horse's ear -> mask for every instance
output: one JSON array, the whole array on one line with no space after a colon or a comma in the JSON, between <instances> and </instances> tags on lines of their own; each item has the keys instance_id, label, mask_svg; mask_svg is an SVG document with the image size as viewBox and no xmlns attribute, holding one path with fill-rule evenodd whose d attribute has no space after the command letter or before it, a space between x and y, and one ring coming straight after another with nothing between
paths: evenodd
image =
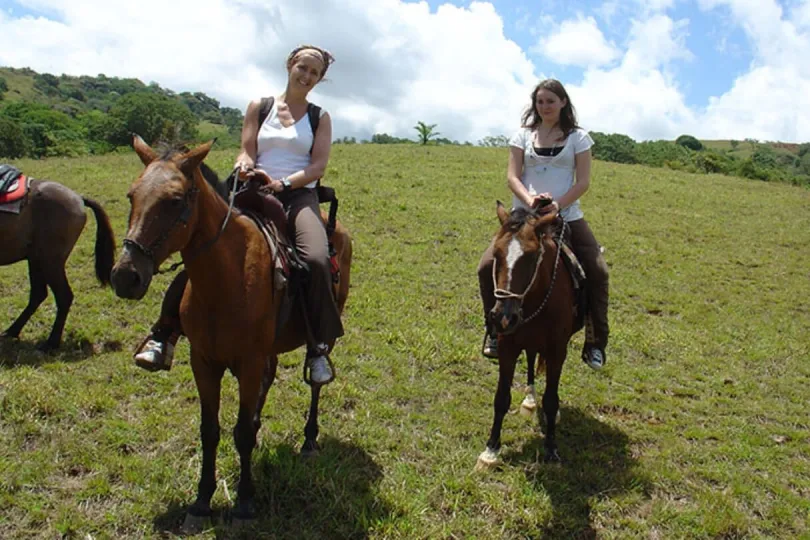
<instances>
[{"instance_id":1,"label":"horse's ear","mask_svg":"<svg viewBox=\"0 0 810 540\"><path fill-rule=\"evenodd\" d=\"M536 234L539 238L544 234L550 233L554 231L558 214L557 212L550 212L537 218L534 225Z\"/></svg>"},{"instance_id":2,"label":"horse's ear","mask_svg":"<svg viewBox=\"0 0 810 540\"><path fill-rule=\"evenodd\" d=\"M158 157L154 150L138 135L133 133L133 137L132 146L144 165L147 166Z\"/></svg>"},{"instance_id":3,"label":"horse's ear","mask_svg":"<svg viewBox=\"0 0 810 540\"><path fill-rule=\"evenodd\" d=\"M216 137L212 140L197 147L183 155L177 163L178 167L185 173L189 175L200 165L207 155L216 141Z\"/></svg>"},{"instance_id":4,"label":"horse's ear","mask_svg":"<svg viewBox=\"0 0 810 540\"><path fill-rule=\"evenodd\" d=\"M498 199L496 209L497 214L500 221L501 225L505 224L509 217L509 215L503 204Z\"/></svg>"}]
</instances>

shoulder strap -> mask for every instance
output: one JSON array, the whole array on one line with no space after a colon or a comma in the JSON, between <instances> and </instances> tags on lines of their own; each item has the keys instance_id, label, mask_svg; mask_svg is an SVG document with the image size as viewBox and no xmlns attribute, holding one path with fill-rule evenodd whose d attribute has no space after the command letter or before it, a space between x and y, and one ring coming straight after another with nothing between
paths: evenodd
<instances>
[{"instance_id":1,"label":"shoulder strap","mask_svg":"<svg viewBox=\"0 0 810 540\"><path fill-rule=\"evenodd\" d=\"M258 118L258 127L261 128L261 126L269 114L273 106L274 102L274 96L267 97L261 98L260 103Z\"/></svg>"},{"instance_id":2,"label":"shoulder strap","mask_svg":"<svg viewBox=\"0 0 810 540\"><path fill-rule=\"evenodd\" d=\"M321 114L321 107L312 103L308 103L307 112L312 129L313 137L317 132L318 128Z\"/></svg>"}]
</instances>

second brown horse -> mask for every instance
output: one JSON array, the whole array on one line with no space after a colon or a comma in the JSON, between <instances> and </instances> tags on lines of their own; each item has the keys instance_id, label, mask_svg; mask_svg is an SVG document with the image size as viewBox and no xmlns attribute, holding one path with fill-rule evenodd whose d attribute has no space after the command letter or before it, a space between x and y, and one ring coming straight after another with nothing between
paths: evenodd
<instances>
[{"instance_id":1,"label":"second brown horse","mask_svg":"<svg viewBox=\"0 0 810 540\"><path fill-rule=\"evenodd\" d=\"M277 355L305 344L305 326L293 318L278 336L276 325L282 295L276 287L270 249L257 225L249 218L237 212L228 220L228 205L203 175L201 166L211 173L202 163L214 141L185 152L175 151L159 155L136 135L132 145L146 167L127 193L131 203L130 222L124 248L112 274L113 286L119 297L137 299L144 297L157 267L173 253L180 252L186 264L189 280L182 300L180 313L183 329L190 342L190 361L200 399L201 413L202 467L196 502L188 509L186 524L192 528L211 513L210 501L216 488L215 470L216 452L220 437L219 415L221 380L227 369L238 379L239 409L234 435L241 466L234 516L243 520L255 517L254 488L251 472L251 455L256 443L263 405L276 373ZM347 231L339 222L333 237L340 268L340 281L336 286L337 306L342 310L348 294L351 257L351 240ZM310 412L305 431L304 451L317 450L319 385L312 385Z\"/></svg>"}]
</instances>

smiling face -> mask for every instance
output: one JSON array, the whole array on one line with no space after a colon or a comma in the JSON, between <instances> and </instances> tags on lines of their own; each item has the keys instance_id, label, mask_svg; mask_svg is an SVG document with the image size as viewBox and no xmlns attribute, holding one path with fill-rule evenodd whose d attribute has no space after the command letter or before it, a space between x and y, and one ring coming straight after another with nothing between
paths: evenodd
<instances>
[{"instance_id":1,"label":"smiling face","mask_svg":"<svg viewBox=\"0 0 810 540\"><path fill-rule=\"evenodd\" d=\"M322 55L314 50L306 49L297 53L291 62L288 68L289 82L289 86L304 92L310 91L323 77L325 70L325 66Z\"/></svg>"},{"instance_id":2,"label":"smiling face","mask_svg":"<svg viewBox=\"0 0 810 540\"><path fill-rule=\"evenodd\" d=\"M560 113L567 103L565 99L560 97L551 90L544 88L540 88L537 93L535 99L535 106L537 113L542 119L543 124L551 126L559 122Z\"/></svg>"}]
</instances>

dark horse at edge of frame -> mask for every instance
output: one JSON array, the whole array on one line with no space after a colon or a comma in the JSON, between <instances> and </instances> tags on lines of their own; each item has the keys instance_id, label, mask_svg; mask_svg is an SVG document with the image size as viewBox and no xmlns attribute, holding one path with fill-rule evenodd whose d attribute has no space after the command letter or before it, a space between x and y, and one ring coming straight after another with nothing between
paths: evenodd
<instances>
[{"instance_id":1,"label":"dark horse at edge of frame","mask_svg":"<svg viewBox=\"0 0 810 540\"><path fill-rule=\"evenodd\" d=\"M538 359L537 368L545 367L546 385L542 400L542 408L536 409L540 423L545 416L544 462L560 462L556 439L556 426L559 416L559 383L570 337L582 327L583 318L577 316L576 298L573 279L561 258L559 245L563 240L565 226L556 211L543 214L531 210L517 209L510 214L499 201L496 211L501 225L494 242L493 253L494 258L493 279L497 302L488 317L499 335L498 346L499 379L494 402L494 417L489 439L477 462L476 468L490 468L500 464L501 434L503 420L511 405L511 388L518 358L524 350L528 359L530 374L534 367L534 358ZM530 375L531 399L524 400L521 409L530 401L533 406L533 379Z\"/></svg>"},{"instance_id":2,"label":"dark horse at edge of frame","mask_svg":"<svg viewBox=\"0 0 810 540\"><path fill-rule=\"evenodd\" d=\"M222 184L203 162L214 141L208 142L188 151L170 151L160 155L136 135L132 145L145 167L129 190L131 214L124 248L114 268L112 278L114 290L122 298L139 299L143 297L161 263L176 251L181 253L189 278L181 303L180 313L182 328L190 343L190 362L199 396L201 409L202 466L196 501L188 508L183 531L199 531L212 513L210 502L216 488L215 469L217 448L220 438L219 412L222 377L227 369L237 378L239 390L239 413L233 436L240 458L240 476L232 515L239 521L255 517L255 491L251 471L251 457L261 423L261 413L269 388L275 377L279 354L299 347L306 342L299 309L281 330L276 327L284 291L274 272L271 248L255 221L238 210L229 218L228 204L216 188ZM340 280L335 286L338 309L342 311L348 294L351 257L351 238L344 226L339 221L332 237L340 270ZM313 384L302 455L317 450L319 385Z\"/></svg>"},{"instance_id":3,"label":"dark horse at edge of frame","mask_svg":"<svg viewBox=\"0 0 810 540\"><path fill-rule=\"evenodd\" d=\"M57 313L50 335L38 348L47 351L60 347L65 324L74 296L65 272L66 262L86 224L86 206L93 210L97 223L95 250L95 273L101 285L108 285L115 255L115 240L108 216L98 202L79 195L65 186L53 181L30 179L29 190L18 213L0 211L0 267L24 260L28 260L30 287L29 302L17 319L3 332L2 337L18 338L21 330L48 295L48 287L52 290L56 301ZM25 181L25 177L21 176L19 181Z\"/></svg>"}]
</instances>

